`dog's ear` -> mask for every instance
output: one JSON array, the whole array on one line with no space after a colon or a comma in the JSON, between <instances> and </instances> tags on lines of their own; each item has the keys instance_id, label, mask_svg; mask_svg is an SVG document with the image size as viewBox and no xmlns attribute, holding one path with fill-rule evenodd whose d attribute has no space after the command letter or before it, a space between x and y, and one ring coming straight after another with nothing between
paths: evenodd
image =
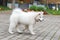
<instances>
[{"instance_id":1,"label":"dog's ear","mask_svg":"<svg viewBox=\"0 0 60 40\"><path fill-rule=\"evenodd\" d=\"M42 11L38 12L40 15L43 15L44 13L45 12Z\"/></svg>"},{"instance_id":2,"label":"dog's ear","mask_svg":"<svg viewBox=\"0 0 60 40\"><path fill-rule=\"evenodd\" d=\"M39 15L35 15L37 16L34 18L37 23L39 20L37 20L37 17L41 14L37 14Z\"/></svg>"}]
</instances>

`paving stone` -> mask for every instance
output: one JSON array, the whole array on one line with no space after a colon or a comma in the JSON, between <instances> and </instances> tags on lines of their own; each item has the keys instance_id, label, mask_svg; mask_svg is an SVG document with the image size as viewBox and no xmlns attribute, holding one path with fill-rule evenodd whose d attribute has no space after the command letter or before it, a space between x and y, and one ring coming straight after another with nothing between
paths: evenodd
<instances>
[{"instance_id":1,"label":"paving stone","mask_svg":"<svg viewBox=\"0 0 60 40\"><path fill-rule=\"evenodd\" d=\"M42 22L37 22L34 27L34 31L37 33L34 35L32 35L28 33L18 34L19 33L12 34L12 35L8 33L9 23L9 16L10 18L11 11L6 11L8 12L4 11L6 12L0 12L0 40L60 40L60 16L56 15L44 15L44 21Z\"/></svg>"}]
</instances>

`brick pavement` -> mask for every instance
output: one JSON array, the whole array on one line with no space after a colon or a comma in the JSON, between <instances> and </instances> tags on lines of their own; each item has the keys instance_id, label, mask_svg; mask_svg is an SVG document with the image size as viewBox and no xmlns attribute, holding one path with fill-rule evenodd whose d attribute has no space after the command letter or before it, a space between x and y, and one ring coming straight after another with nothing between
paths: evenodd
<instances>
[{"instance_id":1,"label":"brick pavement","mask_svg":"<svg viewBox=\"0 0 60 40\"><path fill-rule=\"evenodd\" d=\"M37 33L34 35L32 35L28 33L24 33L20 34L16 32L16 33L11 35L11 34L8 33L9 21L9 17L11 12L3 12L5 13L0 13L0 40L60 40L60 16L54 15L44 15L44 21L42 22L37 22L34 27L34 31ZM21 29L23 29L22 27ZM20 26L20 25L19 24L19 26Z\"/></svg>"}]
</instances>

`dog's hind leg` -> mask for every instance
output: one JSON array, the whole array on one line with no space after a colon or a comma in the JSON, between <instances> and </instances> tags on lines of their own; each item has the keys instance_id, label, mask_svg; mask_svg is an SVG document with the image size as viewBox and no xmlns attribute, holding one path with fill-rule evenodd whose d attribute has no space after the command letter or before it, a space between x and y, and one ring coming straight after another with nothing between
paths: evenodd
<instances>
[{"instance_id":1,"label":"dog's hind leg","mask_svg":"<svg viewBox=\"0 0 60 40\"><path fill-rule=\"evenodd\" d=\"M11 17L10 20L9 31L8 29L9 33L13 34L14 32L13 31L15 28L18 22L19 21L15 18L17 17L13 18L15 17Z\"/></svg>"},{"instance_id":2,"label":"dog's hind leg","mask_svg":"<svg viewBox=\"0 0 60 40\"><path fill-rule=\"evenodd\" d=\"M13 34L14 33L13 30L16 26L18 24L14 23L10 23L9 29L9 33Z\"/></svg>"}]
</instances>

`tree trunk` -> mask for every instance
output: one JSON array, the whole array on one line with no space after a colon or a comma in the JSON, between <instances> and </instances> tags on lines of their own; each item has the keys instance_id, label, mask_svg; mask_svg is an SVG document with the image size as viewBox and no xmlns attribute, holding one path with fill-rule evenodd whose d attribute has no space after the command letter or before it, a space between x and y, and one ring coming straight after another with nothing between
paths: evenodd
<instances>
[{"instance_id":1,"label":"tree trunk","mask_svg":"<svg viewBox=\"0 0 60 40\"><path fill-rule=\"evenodd\" d=\"M15 0L13 0L12 3L12 7L14 10L15 6Z\"/></svg>"},{"instance_id":2,"label":"tree trunk","mask_svg":"<svg viewBox=\"0 0 60 40\"><path fill-rule=\"evenodd\" d=\"M48 2L50 0L46 0L46 4L49 9Z\"/></svg>"}]
</instances>

